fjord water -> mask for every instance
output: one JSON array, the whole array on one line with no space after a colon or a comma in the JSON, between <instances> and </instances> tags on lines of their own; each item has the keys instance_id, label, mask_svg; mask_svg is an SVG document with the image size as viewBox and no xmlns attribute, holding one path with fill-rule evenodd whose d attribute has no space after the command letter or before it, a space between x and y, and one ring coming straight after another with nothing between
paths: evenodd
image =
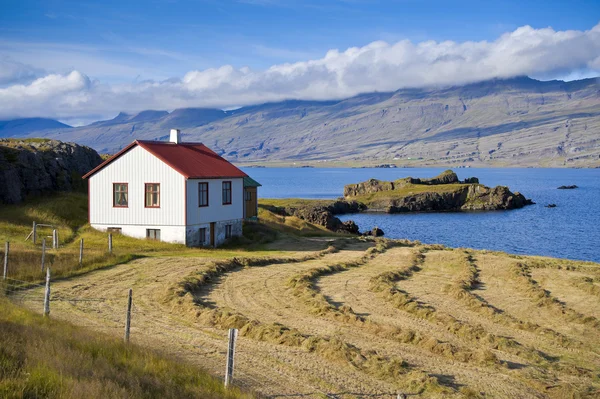
<instances>
[{"instance_id":1,"label":"fjord water","mask_svg":"<svg viewBox=\"0 0 600 399\"><path fill-rule=\"evenodd\" d=\"M454 169L460 179L474 176L479 178L481 183L488 186L505 185L513 191L519 191L538 204L516 210L502 211L446 213L389 214L367 213L339 216L343 220L353 219L363 231L379 226L388 238L404 238L429 243L438 243L453 247L464 247L504 251L515 254L539 255L600 262L600 169L517 169L479 168L475 169ZM443 168L352 169L348 168L248 168L244 170L263 185L259 190L259 196L265 198L289 198L334 199L342 196L344 185L361 182L371 178L383 180L393 180L403 177L431 177L443 172ZM572 190L557 190L559 186L574 184L580 188ZM556 204L557 208L546 208L545 204Z\"/></svg>"}]
</instances>

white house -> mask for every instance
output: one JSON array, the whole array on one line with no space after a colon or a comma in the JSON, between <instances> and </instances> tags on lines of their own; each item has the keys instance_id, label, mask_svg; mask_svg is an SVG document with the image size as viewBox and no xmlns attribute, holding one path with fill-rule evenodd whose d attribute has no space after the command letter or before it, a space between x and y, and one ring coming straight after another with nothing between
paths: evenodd
<instances>
[{"instance_id":1,"label":"white house","mask_svg":"<svg viewBox=\"0 0 600 399\"><path fill-rule=\"evenodd\" d=\"M132 237L155 239L168 242L185 244L189 246L219 245L231 237L241 235L243 218L246 213L246 200L256 202L256 189L249 196L244 189L244 178L249 178L245 173L201 143L181 142L180 131L172 128L169 142L136 140L84 176L88 180L89 222L93 228L103 231L119 232Z\"/></svg>"}]
</instances>

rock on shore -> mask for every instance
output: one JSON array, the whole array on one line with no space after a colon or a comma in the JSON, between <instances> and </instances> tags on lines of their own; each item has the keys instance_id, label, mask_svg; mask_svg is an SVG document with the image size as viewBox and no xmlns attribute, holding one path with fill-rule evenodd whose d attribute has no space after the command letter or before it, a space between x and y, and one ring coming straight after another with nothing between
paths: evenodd
<instances>
[{"instance_id":1,"label":"rock on shore","mask_svg":"<svg viewBox=\"0 0 600 399\"><path fill-rule=\"evenodd\" d=\"M286 216L294 216L304 220L310 223L325 227L329 230L336 232L345 232L353 234L359 234L359 227L351 220L343 222L335 216L336 214L355 213L360 212L366 209L364 205L355 201L338 200L326 205L315 205L293 206L280 207L274 206L267 207L269 210L275 213Z\"/></svg>"},{"instance_id":2,"label":"rock on shore","mask_svg":"<svg viewBox=\"0 0 600 399\"><path fill-rule=\"evenodd\" d=\"M25 140L13 139L0 139L0 188L0 203L19 203L29 196L35 196L55 191L70 191L76 189L85 189L81 176L101 163L102 159L94 149L72 143L66 143L54 140L40 139L29 139Z\"/></svg>"}]
</instances>

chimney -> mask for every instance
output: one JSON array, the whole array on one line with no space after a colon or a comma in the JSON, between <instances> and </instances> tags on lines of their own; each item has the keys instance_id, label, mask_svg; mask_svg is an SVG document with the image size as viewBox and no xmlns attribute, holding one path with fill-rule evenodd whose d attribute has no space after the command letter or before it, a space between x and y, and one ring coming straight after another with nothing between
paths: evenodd
<instances>
[{"instance_id":1,"label":"chimney","mask_svg":"<svg viewBox=\"0 0 600 399\"><path fill-rule=\"evenodd\" d=\"M180 130L178 129L171 129L170 132L170 142L177 144L180 144L181 142L181 137Z\"/></svg>"}]
</instances>

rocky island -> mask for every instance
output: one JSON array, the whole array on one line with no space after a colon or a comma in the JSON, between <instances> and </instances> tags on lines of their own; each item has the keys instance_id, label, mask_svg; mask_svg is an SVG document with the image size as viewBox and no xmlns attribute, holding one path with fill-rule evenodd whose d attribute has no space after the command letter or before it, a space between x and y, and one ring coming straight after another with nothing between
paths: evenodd
<instances>
[{"instance_id":1,"label":"rocky island","mask_svg":"<svg viewBox=\"0 0 600 399\"><path fill-rule=\"evenodd\" d=\"M336 232L359 233L358 226L352 221L341 222L337 215L370 211L391 213L412 212L449 212L517 209L535 203L518 192L512 192L508 187L502 186L491 188L479 183L478 178L473 177L460 181L454 171L448 170L433 178L427 179L408 177L389 182L372 179L361 183L346 185L344 189L344 197L337 200L322 200L288 199L283 200L261 199L259 206L282 216L293 216ZM378 229L377 234L384 234Z\"/></svg>"},{"instance_id":2,"label":"rocky island","mask_svg":"<svg viewBox=\"0 0 600 399\"><path fill-rule=\"evenodd\" d=\"M393 213L408 212L467 211L488 210L505 210L521 208L534 203L518 192L512 193L508 187L502 186L491 188L479 183L478 179L473 177L460 181L454 171L448 170L431 179L423 179L408 177L389 182L373 179L357 184L346 185L344 189L344 196L346 200L360 203L364 205L365 210Z\"/></svg>"}]
</instances>

